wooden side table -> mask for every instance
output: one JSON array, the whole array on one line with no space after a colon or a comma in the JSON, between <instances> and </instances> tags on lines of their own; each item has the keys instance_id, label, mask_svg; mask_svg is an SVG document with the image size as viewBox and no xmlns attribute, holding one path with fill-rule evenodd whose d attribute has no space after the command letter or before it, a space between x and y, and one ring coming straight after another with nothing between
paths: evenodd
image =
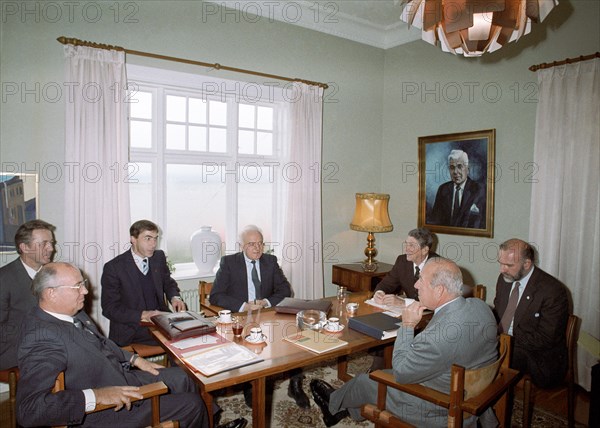
<instances>
[{"instance_id":1,"label":"wooden side table","mask_svg":"<svg viewBox=\"0 0 600 428\"><path fill-rule=\"evenodd\" d=\"M346 287L350 291L356 292L359 291L372 291L375 287L392 268L392 264L378 262L378 269L374 272L365 272L360 263L348 264L337 264L332 266L332 282L337 285Z\"/></svg>"}]
</instances>

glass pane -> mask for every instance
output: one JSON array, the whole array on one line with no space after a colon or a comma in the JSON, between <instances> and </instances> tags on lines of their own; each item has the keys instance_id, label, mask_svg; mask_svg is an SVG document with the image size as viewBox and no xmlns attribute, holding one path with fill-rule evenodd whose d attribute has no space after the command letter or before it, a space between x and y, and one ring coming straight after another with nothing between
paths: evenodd
<instances>
[{"instance_id":1,"label":"glass pane","mask_svg":"<svg viewBox=\"0 0 600 428\"><path fill-rule=\"evenodd\" d=\"M131 91L129 100L130 112L130 116L133 118L148 119L152 119L152 93L148 92L136 91Z\"/></svg>"},{"instance_id":2,"label":"glass pane","mask_svg":"<svg viewBox=\"0 0 600 428\"><path fill-rule=\"evenodd\" d=\"M255 163L249 163L240 167L239 174L238 199L238 230L242 230L247 224L253 224L262 229L266 240L270 240L272 236L273 212L274 183L272 177L272 171L267 167L261 167Z\"/></svg>"},{"instance_id":3,"label":"glass pane","mask_svg":"<svg viewBox=\"0 0 600 428\"><path fill-rule=\"evenodd\" d=\"M223 102L216 101L210 100L209 103L209 118L210 116L209 122L211 125L215 125L226 126L227 124L227 104Z\"/></svg>"},{"instance_id":4,"label":"glass pane","mask_svg":"<svg viewBox=\"0 0 600 428\"><path fill-rule=\"evenodd\" d=\"M257 154L264 155L273 155L272 133L258 132L257 135Z\"/></svg>"},{"instance_id":5,"label":"glass pane","mask_svg":"<svg viewBox=\"0 0 600 428\"><path fill-rule=\"evenodd\" d=\"M248 128L255 128L255 107L252 105L243 104L239 104L239 120L238 118L239 127Z\"/></svg>"},{"instance_id":6,"label":"glass pane","mask_svg":"<svg viewBox=\"0 0 600 428\"><path fill-rule=\"evenodd\" d=\"M240 130L238 134L238 153L243 154L254 154L254 131L246 131Z\"/></svg>"},{"instance_id":7,"label":"glass pane","mask_svg":"<svg viewBox=\"0 0 600 428\"><path fill-rule=\"evenodd\" d=\"M200 151L207 151L207 144L206 127L190 126L189 129L189 150Z\"/></svg>"},{"instance_id":8,"label":"glass pane","mask_svg":"<svg viewBox=\"0 0 600 428\"><path fill-rule=\"evenodd\" d=\"M226 153L226 130L219 128L209 128L209 151L219 153Z\"/></svg>"},{"instance_id":9,"label":"glass pane","mask_svg":"<svg viewBox=\"0 0 600 428\"><path fill-rule=\"evenodd\" d=\"M168 121L186 122L186 98L179 96L167 95L166 100L166 117Z\"/></svg>"},{"instance_id":10,"label":"glass pane","mask_svg":"<svg viewBox=\"0 0 600 428\"><path fill-rule=\"evenodd\" d=\"M132 162L129 166L128 171L129 177L128 177L130 196L131 223L141 219L152 219L153 200L152 185L152 163Z\"/></svg>"},{"instance_id":11,"label":"glass pane","mask_svg":"<svg viewBox=\"0 0 600 428\"><path fill-rule=\"evenodd\" d=\"M269 107L264 107L258 106L258 113L257 128L265 130L273 130L273 108Z\"/></svg>"},{"instance_id":12,"label":"glass pane","mask_svg":"<svg viewBox=\"0 0 600 428\"><path fill-rule=\"evenodd\" d=\"M189 122L199 124L206 124L207 122L206 118L207 106L207 102L204 100L196 98L189 98Z\"/></svg>"},{"instance_id":13,"label":"glass pane","mask_svg":"<svg viewBox=\"0 0 600 428\"><path fill-rule=\"evenodd\" d=\"M130 125L130 147L135 148L152 148L152 122L143 122L139 121L131 120Z\"/></svg>"},{"instance_id":14,"label":"glass pane","mask_svg":"<svg viewBox=\"0 0 600 428\"><path fill-rule=\"evenodd\" d=\"M166 149L182 150L186 150L185 137L185 133L186 129L185 125L181 125L167 124L166 129Z\"/></svg>"},{"instance_id":15,"label":"glass pane","mask_svg":"<svg viewBox=\"0 0 600 428\"><path fill-rule=\"evenodd\" d=\"M175 263L192 262L190 243L190 236L203 225L212 225L212 230L218 233L224 242L226 225L225 200L225 183L222 179L221 167L215 163L206 163L201 165L167 164L166 169L166 184L167 230L166 237L169 260Z\"/></svg>"}]
</instances>

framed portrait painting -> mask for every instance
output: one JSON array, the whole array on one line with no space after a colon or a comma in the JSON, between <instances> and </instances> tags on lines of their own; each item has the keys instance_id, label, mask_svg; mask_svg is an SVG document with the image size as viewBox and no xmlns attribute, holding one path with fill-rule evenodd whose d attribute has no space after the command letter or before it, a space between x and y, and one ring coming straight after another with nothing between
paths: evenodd
<instances>
[{"instance_id":1,"label":"framed portrait painting","mask_svg":"<svg viewBox=\"0 0 600 428\"><path fill-rule=\"evenodd\" d=\"M493 237L494 203L495 129L420 137L418 142L419 146L419 202L418 225L437 233L487 237Z\"/></svg>"},{"instance_id":2,"label":"framed portrait painting","mask_svg":"<svg viewBox=\"0 0 600 428\"><path fill-rule=\"evenodd\" d=\"M24 222L38 218L38 174L19 174L0 172L0 252L4 253L16 251L14 237L17 230Z\"/></svg>"}]
</instances>

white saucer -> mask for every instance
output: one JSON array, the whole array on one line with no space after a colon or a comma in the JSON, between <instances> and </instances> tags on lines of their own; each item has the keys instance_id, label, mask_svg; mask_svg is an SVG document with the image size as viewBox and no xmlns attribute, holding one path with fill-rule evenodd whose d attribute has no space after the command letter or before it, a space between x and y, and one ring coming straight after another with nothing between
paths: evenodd
<instances>
[{"instance_id":1,"label":"white saucer","mask_svg":"<svg viewBox=\"0 0 600 428\"><path fill-rule=\"evenodd\" d=\"M324 324L326 325L322 328L326 331L332 333L337 333L343 331L343 329L346 327L342 324L338 324L340 325L336 328L330 328L332 327L328 324Z\"/></svg>"},{"instance_id":2,"label":"white saucer","mask_svg":"<svg viewBox=\"0 0 600 428\"><path fill-rule=\"evenodd\" d=\"M267 337L263 334L261 339L257 341L253 340L250 339L250 335L246 335L244 338L245 341L252 344L260 344L264 342L266 342Z\"/></svg>"}]
</instances>

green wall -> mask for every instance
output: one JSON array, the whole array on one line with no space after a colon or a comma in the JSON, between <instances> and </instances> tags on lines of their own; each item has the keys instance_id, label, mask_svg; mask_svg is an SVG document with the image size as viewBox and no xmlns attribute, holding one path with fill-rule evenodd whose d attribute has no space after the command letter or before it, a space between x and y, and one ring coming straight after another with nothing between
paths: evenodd
<instances>
[{"instance_id":1,"label":"green wall","mask_svg":"<svg viewBox=\"0 0 600 428\"><path fill-rule=\"evenodd\" d=\"M476 249L514 235L528 237L530 184L514 179L510 165L532 161L536 103L525 101L527 84L536 78L526 67L536 63L596 52L599 48L599 3L595 1L563 1L547 20L519 42L481 59L456 58L420 41L386 51L298 27L234 13L206 15L201 1L135 2L81 2L76 2L71 11L63 2L4 2L1 21L0 66L2 85L0 162L4 168L17 166L19 172L40 172L40 217L57 225L59 243L63 226L64 144L64 105L68 95L63 81L64 65L62 47L55 38L65 36L122 46L128 49L151 52L330 83L324 107L323 163L336 173L323 185L323 242L339 249L325 259L326 294L332 294L331 263L355 260L361 256L366 236L348 229L354 205L354 192L376 191L390 193L394 233L378 235L379 260L393 262L407 230L417 225L417 175L402 176L402 164L417 163L417 136L491 128L497 129L496 158L504 173L496 184L495 236L492 240L439 235L441 248L476 248L473 261L461 254L457 261L467 267L474 282L494 283L498 267L493 262L483 259ZM503 94L497 103L488 102L477 89L472 103L465 95L456 102L426 98L425 103L417 96L402 98L402 84L415 83L428 85L473 82L499 85ZM157 66L191 70L171 63L152 62ZM150 62L131 55L127 61L145 64ZM213 70L208 72L218 77L229 77ZM13 257L2 257L2 265ZM520 90L516 100L514 87ZM194 286L191 280L182 286Z\"/></svg>"}]
</instances>

